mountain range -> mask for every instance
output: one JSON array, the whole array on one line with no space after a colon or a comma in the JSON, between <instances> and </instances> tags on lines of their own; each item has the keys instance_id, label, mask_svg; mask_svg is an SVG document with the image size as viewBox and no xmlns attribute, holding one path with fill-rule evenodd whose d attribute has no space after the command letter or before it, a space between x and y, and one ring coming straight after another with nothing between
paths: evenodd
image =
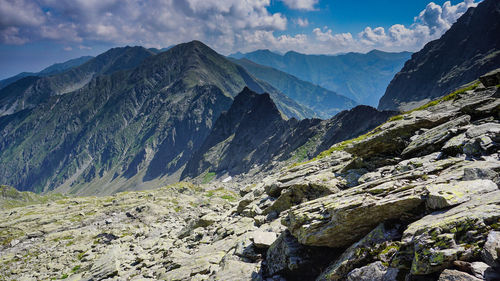
<instances>
[{"instance_id":1,"label":"mountain range","mask_svg":"<svg viewBox=\"0 0 500 281\"><path fill-rule=\"evenodd\" d=\"M47 77L26 77L0 90L0 100L4 110L0 122L0 180L21 190L46 191L56 188L64 192L111 193L121 189L138 188L145 182L171 177L176 178L193 153L200 147L221 113L229 109L235 96L246 86L257 92L268 92L282 116L301 118L315 115L312 111L298 104L268 84L251 76L245 69L233 63L198 41L193 41L157 54L141 47L129 47L112 49L80 66L59 74Z\"/></svg>"},{"instance_id":2,"label":"mountain range","mask_svg":"<svg viewBox=\"0 0 500 281\"><path fill-rule=\"evenodd\" d=\"M496 28L498 0L484 0L468 10L446 34L414 55L394 79L380 105L408 112L382 111L366 105L357 105L328 119L299 118L309 110L289 97L313 104L315 94L325 104L336 94L293 76L243 59L230 60L198 41L179 44L165 51L136 47L116 48L61 73L45 77L26 77L0 90L0 102L10 105L0 117L0 184L0 204L0 280L156 280L377 281L489 281L500 280L500 69L495 52L496 44L485 47L499 38L487 30ZM465 43L482 31L482 43ZM429 71L436 74L424 88ZM487 65L495 65L496 69L485 74ZM421 93L411 89L441 89ZM279 90L289 88L291 95L286 96ZM467 84L455 90L452 83ZM445 85L442 76L455 82ZM270 76L267 82L257 78ZM457 69L450 72L452 63Z\"/></svg>"},{"instance_id":3,"label":"mountain range","mask_svg":"<svg viewBox=\"0 0 500 281\"><path fill-rule=\"evenodd\" d=\"M354 107L357 103L351 99L306 81L300 79L290 74L283 72L271 67L263 66L246 59L230 59L235 63L243 67L254 76L267 82L287 95L299 103L304 105L310 108L316 112L320 118L326 119L330 118L340 111Z\"/></svg>"},{"instance_id":4,"label":"mountain range","mask_svg":"<svg viewBox=\"0 0 500 281\"><path fill-rule=\"evenodd\" d=\"M237 59L247 59L258 64L271 67L295 76L296 77L322 87L353 100L357 103L366 105L377 106L379 99L384 93L388 84L394 76L411 56L410 52L391 53L375 50L369 52L365 54L357 53L350 53L338 55L308 55L299 53L292 51L288 52L283 55L272 52L268 50L258 50L253 52L242 54L242 53L230 55Z\"/></svg>"},{"instance_id":5,"label":"mountain range","mask_svg":"<svg viewBox=\"0 0 500 281\"><path fill-rule=\"evenodd\" d=\"M257 94L246 87L235 99L228 111L221 114L202 146L195 153L183 171L181 179L188 177L194 178L204 173L212 173L221 178L228 176L257 174L265 170L272 170L277 164L291 160L291 162L307 160L315 156L335 143L360 135L374 128L388 119L395 112L387 111L381 112L368 106L358 106L350 110L343 111L330 119L325 120L315 119L306 119L299 121L295 119L285 120L268 94Z\"/></svg>"},{"instance_id":6,"label":"mountain range","mask_svg":"<svg viewBox=\"0 0 500 281\"><path fill-rule=\"evenodd\" d=\"M4 88L9 85L25 77L32 76L48 76L61 73L71 68L79 66L83 64L93 58L92 56L83 56L78 58L69 60L65 62L61 63L57 63L50 66L44 69L39 72L33 73L35 72L23 72L16 75L0 81L0 89Z\"/></svg>"}]
</instances>

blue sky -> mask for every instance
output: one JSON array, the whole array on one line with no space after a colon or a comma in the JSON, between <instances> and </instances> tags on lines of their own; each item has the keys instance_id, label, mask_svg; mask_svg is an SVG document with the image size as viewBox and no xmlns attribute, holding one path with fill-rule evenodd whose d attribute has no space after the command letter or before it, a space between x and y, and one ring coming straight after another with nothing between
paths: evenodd
<instances>
[{"instance_id":1,"label":"blue sky","mask_svg":"<svg viewBox=\"0 0 500 281\"><path fill-rule=\"evenodd\" d=\"M439 38L467 8L477 5L478 1L470 0L454 1L398 0L365 0L361 1L337 0L168 0L157 1L136 0L0 0L0 79L14 75L22 71L38 71L50 64L85 55L97 55L112 47L128 45L139 45L159 48L196 39L204 42L222 54L227 54L239 51L246 52L258 49L269 49L280 52L292 50L304 53L331 54L353 51L366 52L375 48L388 51L417 51L428 41Z\"/></svg>"}]
</instances>

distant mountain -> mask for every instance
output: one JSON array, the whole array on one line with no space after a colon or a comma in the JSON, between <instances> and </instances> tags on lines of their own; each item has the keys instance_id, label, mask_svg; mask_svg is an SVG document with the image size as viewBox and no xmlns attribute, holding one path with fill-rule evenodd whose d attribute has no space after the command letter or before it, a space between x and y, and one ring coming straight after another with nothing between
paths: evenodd
<instances>
[{"instance_id":1,"label":"distant mountain","mask_svg":"<svg viewBox=\"0 0 500 281\"><path fill-rule=\"evenodd\" d=\"M500 66L500 0L484 0L475 8L470 8L440 39L430 42L420 51L414 54L404 67L394 78L389 85L379 104L379 109L408 110L417 107L431 100L451 92L455 89Z\"/></svg>"},{"instance_id":2,"label":"distant mountain","mask_svg":"<svg viewBox=\"0 0 500 281\"><path fill-rule=\"evenodd\" d=\"M273 165L273 161L283 161L290 160L301 161L315 156L335 143L357 136L374 128L388 119L394 113L386 111L382 112L368 106L359 106L347 111L343 111L329 120L307 119L299 121L295 119L284 120L269 95L265 94L259 95L246 87L235 99L229 110L221 114L208 137L198 151L192 156L182 174L181 178L195 177L206 172L214 173L218 176L225 175L233 176L248 172L253 169L255 173L267 169Z\"/></svg>"},{"instance_id":3,"label":"distant mountain","mask_svg":"<svg viewBox=\"0 0 500 281\"><path fill-rule=\"evenodd\" d=\"M141 47L132 47L112 49L81 66L64 73L45 78L29 77L14 83L1 91L2 101L17 94L24 94L20 100L31 106L15 107L15 111L0 118L0 181L21 190L41 192L56 189L64 193L107 194L123 190L139 189L168 181L176 181L186 163L204 142L221 113L229 109L235 96L246 86L258 92L269 92L283 118L303 115L307 116L305 109L266 83L256 79L243 68L231 62L199 41L180 44L165 52L155 54ZM56 92L62 87L53 81L66 82L66 88L72 85L67 79L73 77L73 83L79 82L81 86L72 91ZM34 99L43 93L45 98ZM86 80L81 80L85 75L91 76Z\"/></svg>"},{"instance_id":4,"label":"distant mountain","mask_svg":"<svg viewBox=\"0 0 500 281\"><path fill-rule=\"evenodd\" d=\"M92 56L83 56L79 58L72 59L62 63L57 63L50 66L46 68L39 72L33 73L35 72L23 72L18 74L14 76L0 81L0 89L1 89L25 77L32 76L47 76L57 74L65 71L69 69L83 64L93 58Z\"/></svg>"},{"instance_id":5,"label":"distant mountain","mask_svg":"<svg viewBox=\"0 0 500 281\"><path fill-rule=\"evenodd\" d=\"M257 64L247 59L236 59L232 58L232 61L242 66L253 75L258 78L267 82L296 101L314 110L320 118L327 119L331 117L342 110L349 109L355 106L356 102L346 97L306 81L301 80L294 76L270 67Z\"/></svg>"},{"instance_id":6,"label":"distant mountain","mask_svg":"<svg viewBox=\"0 0 500 281\"><path fill-rule=\"evenodd\" d=\"M0 90L0 116L5 115L12 114L25 109L31 109L40 103L48 101L50 97L67 93L80 89L88 83L95 77L106 74L110 74L117 71L130 69L135 67L141 63L144 59L156 54L142 47L124 47L122 48L114 48L96 57L77 67L71 68L59 74L46 77L37 77L29 76L15 82Z\"/></svg>"},{"instance_id":7,"label":"distant mountain","mask_svg":"<svg viewBox=\"0 0 500 281\"><path fill-rule=\"evenodd\" d=\"M384 93L387 86L396 73L402 68L404 64L410 57L411 53L407 52L395 53L390 53L374 50L366 54L352 53L331 56L327 55L307 55L294 52L288 52L282 55L266 50L259 50L245 54L236 54L235 58L245 58L259 64L271 67L293 75L300 79L310 82L349 98L360 104L364 104L373 106L377 106L379 99Z\"/></svg>"}]
</instances>

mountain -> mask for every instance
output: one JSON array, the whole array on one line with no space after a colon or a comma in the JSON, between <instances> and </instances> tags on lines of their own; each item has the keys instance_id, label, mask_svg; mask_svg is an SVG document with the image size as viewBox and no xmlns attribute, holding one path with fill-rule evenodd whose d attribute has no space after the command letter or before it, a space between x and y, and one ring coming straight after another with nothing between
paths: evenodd
<instances>
[{"instance_id":1,"label":"mountain","mask_svg":"<svg viewBox=\"0 0 500 281\"><path fill-rule=\"evenodd\" d=\"M500 20L500 2L496 0L484 0L475 8L471 8L463 15L457 21L440 39L430 42L420 51L414 54L390 83L384 95L380 100L379 109L403 110L409 110L438 97L448 94L455 89L500 66Z\"/></svg>"},{"instance_id":2,"label":"mountain","mask_svg":"<svg viewBox=\"0 0 500 281\"><path fill-rule=\"evenodd\" d=\"M209 135L199 149L188 162L180 178L195 177L206 172L213 173L219 177L223 175L234 176L248 173L253 169L253 174L271 168L274 162L283 162L287 160L303 161L313 157L334 143L357 136L374 128L388 119L394 112L380 112L373 108L366 106L359 106L347 111L343 111L330 119L323 121L319 119L306 119L299 121L295 119L285 120L280 113L268 94L257 94L246 87L235 99L228 111L221 114Z\"/></svg>"},{"instance_id":3,"label":"mountain","mask_svg":"<svg viewBox=\"0 0 500 281\"><path fill-rule=\"evenodd\" d=\"M232 61L242 66L254 76L267 82L294 100L312 109L322 118L327 119L331 117L342 110L349 109L355 106L356 102L348 98L306 81L301 80L294 76L270 67L257 64L247 59L232 59Z\"/></svg>"},{"instance_id":4,"label":"mountain","mask_svg":"<svg viewBox=\"0 0 500 281\"><path fill-rule=\"evenodd\" d=\"M404 63L410 58L411 53L407 52L395 53L390 53L374 50L366 54L352 53L331 56L327 55L306 55L291 51L283 55L277 54L267 50L260 50L253 52L237 56L238 59L245 58L258 64L268 66L290 74L298 78L315 84L349 98L355 101L359 104L377 106L379 99L384 93L389 83L396 73L402 68Z\"/></svg>"},{"instance_id":5,"label":"mountain","mask_svg":"<svg viewBox=\"0 0 500 281\"><path fill-rule=\"evenodd\" d=\"M96 57L77 67L72 68L56 75L45 77L39 77L29 76L21 79L0 90L0 116L5 115L12 114L22 110L32 108L43 102L47 101L52 96L65 94L79 89L88 83L95 77L101 75L109 74L117 71L130 69L135 67L148 57L154 55L154 53L142 47L125 47L121 48L114 48Z\"/></svg>"},{"instance_id":6,"label":"mountain","mask_svg":"<svg viewBox=\"0 0 500 281\"><path fill-rule=\"evenodd\" d=\"M273 171L263 180L253 177L247 186L235 181L197 185L183 182L139 192L123 192L107 196L52 198L33 198L31 194L0 187L0 280L214 280L223 281L246 280L347 280L414 280L438 281L455 280L499 280L500 204L499 113L500 89L479 87L469 91L462 90L420 109L394 118L364 135L336 144L313 160ZM250 94L240 97L259 104L271 104L268 96ZM16 204L2 204L3 197ZM240 104L241 109L259 108ZM244 123L242 117L233 124Z\"/></svg>"},{"instance_id":7,"label":"mountain","mask_svg":"<svg viewBox=\"0 0 500 281\"><path fill-rule=\"evenodd\" d=\"M268 91L283 116L294 117L308 116L303 108L268 84L254 78L245 70L198 41L176 45L169 50L155 55L141 47L131 47L112 49L81 66L51 77L28 77L10 85L1 91L2 106L7 97L15 97L24 102L24 107L16 106L12 113L0 118L0 181L21 190L41 192L56 189L64 193L108 194L123 190L138 189L160 182L176 179L191 156L203 143L221 113L229 109L235 96L246 86L258 92ZM81 84L74 91L54 92L62 86L53 82L59 81L68 87L74 84L64 78L71 78ZM82 82L81 77L89 78Z\"/></svg>"},{"instance_id":8,"label":"mountain","mask_svg":"<svg viewBox=\"0 0 500 281\"><path fill-rule=\"evenodd\" d=\"M14 76L0 81L0 89L4 88L9 85L25 77L32 76L48 76L60 73L74 67L79 66L83 64L93 58L92 56L83 56L79 58L72 59L62 63L57 63L50 66L46 68L39 72L34 73L32 72L23 72L18 74Z\"/></svg>"}]
</instances>

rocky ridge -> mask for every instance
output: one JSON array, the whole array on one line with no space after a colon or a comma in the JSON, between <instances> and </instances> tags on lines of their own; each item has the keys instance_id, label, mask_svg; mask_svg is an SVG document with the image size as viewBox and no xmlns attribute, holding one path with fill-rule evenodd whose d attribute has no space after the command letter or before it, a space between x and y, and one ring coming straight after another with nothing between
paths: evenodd
<instances>
[{"instance_id":1,"label":"rocky ridge","mask_svg":"<svg viewBox=\"0 0 500 281\"><path fill-rule=\"evenodd\" d=\"M500 242L500 158L498 152L500 145L500 91L497 86L489 87L476 83L473 87L453 93L418 109L395 117L363 136L336 144L311 161L290 167L253 184L237 190L225 187L182 183L150 191L122 193L106 197L85 197L65 198L47 203L1 210L0 237L0 279L11 280L65 279L70 280L372 280L477 280L498 280Z\"/></svg>"}]
</instances>

